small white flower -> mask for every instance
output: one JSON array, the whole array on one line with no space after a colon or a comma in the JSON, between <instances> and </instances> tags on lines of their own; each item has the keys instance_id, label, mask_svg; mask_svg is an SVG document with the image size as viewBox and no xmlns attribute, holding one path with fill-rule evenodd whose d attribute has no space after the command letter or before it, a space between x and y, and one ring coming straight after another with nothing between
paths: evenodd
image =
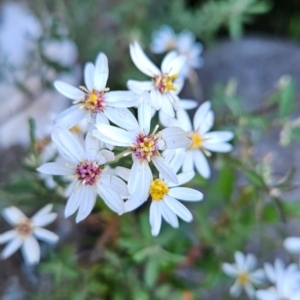
<instances>
[{"instance_id":1,"label":"small white flower","mask_svg":"<svg viewBox=\"0 0 300 300\"><path fill-rule=\"evenodd\" d=\"M76 218L76 222L83 220L89 215L95 204L97 192L104 201L111 209L119 214L124 213L124 206L123 197L128 197L128 192L126 184L119 178L111 175L105 170L104 166L105 162L114 160L114 155L111 151L105 150L100 150L100 141L93 137L91 133L88 133L85 140L85 149L77 138L71 132L66 129L57 128L52 134L52 139L57 147L59 152L64 159L66 163L58 162L47 163L36 169L42 173L56 175L63 175L67 176L73 180L66 191L66 196L69 196L65 211L65 217L72 215L78 208L78 213Z\"/></svg>"},{"instance_id":2,"label":"small white flower","mask_svg":"<svg viewBox=\"0 0 300 300\"><path fill-rule=\"evenodd\" d=\"M284 247L289 253L294 254L300 254L300 238L298 237L289 237L284 240Z\"/></svg>"},{"instance_id":3,"label":"small white flower","mask_svg":"<svg viewBox=\"0 0 300 300\"><path fill-rule=\"evenodd\" d=\"M66 97L74 100L74 105L58 115L55 121L58 126L69 129L78 123L83 119L86 118L89 123L91 117L96 117L98 123L102 123L109 124L108 119L110 119L110 115L116 111L111 108L121 108L135 106L138 97L131 91L115 91L109 92L109 88L106 87L109 72L108 67L108 63L106 55L103 53L99 53L96 60L95 66L91 63L86 63L84 71L84 77L86 88L84 87L77 88L60 81L55 81L54 85L57 90Z\"/></svg>"},{"instance_id":4,"label":"small white flower","mask_svg":"<svg viewBox=\"0 0 300 300\"><path fill-rule=\"evenodd\" d=\"M265 264L265 271L269 281L275 285L265 290L259 290L255 293L258 300L300 300L300 274L299 269L296 264L292 264L285 268L284 263L280 260L276 260L274 267L269 264Z\"/></svg>"},{"instance_id":5,"label":"small white flower","mask_svg":"<svg viewBox=\"0 0 300 300\"><path fill-rule=\"evenodd\" d=\"M255 295L255 290L253 285L259 285L263 283L265 278L264 273L262 269L255 269L257 263L257 259L253 254L249 254L245 255L238 251L234 253L235 259L235 264L223 263L222 266L223 272L227 275L236 279L234 285L230 289L230 295L234 297L239 297L243 289L244 289L250 299L253 299Z\"/></svg>"},{"instance_id":6,"label":"small white flower","mask_svg":"<svg viewBox=\"0 0 300 300\"><path fill-rule=\"evenodd\" d=\"M209 156L211 155L210 151L217 152L228 152L232 150L232 145L227 142L233 138L233 133L229 131L217 131L209 132L214 122L214 115L211 109L210 110L211 105L209 101L206 101L198 108L194 116L193 127L187 113L184 109L177 112L177 116L178 124L187 132L191 142L187 148L183 150L179 150L177 154L182 156L183 163L182 168L184 172L191 170L195 167L199 174L205 178L209 178L211 173L209 165L205 156Z\"/></svg>"},{"instance_id":7,"label":"small white flower","mask_svg":"<svg viewBox=\"0 0 300 300\"><path fill-rule=\"evenodd\" d=\"M186 60L185 56L180 56L174 51L168 53L162 62L161 69L160 71L149 59L145 54L138 42L135 42L130 45L130 54L134 63L139 70L151 78L151 81L140 81L130 80L126 83L129 89L139 94L145 91L150 91L151 106L157 110L161 110L172 118L174 115L174 110L177 110L179 99L177 95L181 91L184 81L178 77L180 69L182 68Z\"/></svg>"},{"instance_id":8,"label":"small white flower","mask_svg":"<svg viewBox=\"0 0 300 300\"><path fill-rule=\"evenodd\" d=\"M195 35L191 32L187 30L183 30L180 34L176 35L173 30L170 26L164 25L159 30L154 32L152 36L152 41L150 46L150 50L154 53L163 53L172 50L176 50L178 54L186 57L186 63L180 71L180 75L184 77L188 77L190 70L200 68L203 66L203 58L200 56L203 50L202 44L196 41Z\"/></svg>"},{"instance_id":9,"label":"small white flower","mask_svg":"<svg viewBox=\"0 0 300 300\"><path fill-rule=\"evenodd\" d=\"M149 163L151 161L160 173L167 179L173 182L177 182L176 174L172 168L166 163L160 152L165 149L174 149L187 147L190 142L186 133L180 128L170 127L157 132L157 126L152 134L150 133L151 111L150 101L148 92L142 93L143 100L138 108L138 122L129 110L125 110L112 122L127 130L104 124L95 124L97 130L93 131L94 135L102 141L116 146L125 147L129 147L128 154L132 154L133 163L130 177L128 181L128 188L131 195L137 192L142 195L148 195L147 183L152 175Z\"/></svg>"},{"instance_id":10,"label":"small white flower","mask_svg":"<svg viewBox=\"0 0 300 300\"><path fill-rule=\"evenodd\" d=\"M41 228L51 223L56 219L57 215L56 213L51 213L53 205L49 204L40 210L30 219L25 216L18 208L14 207L5 208L2 212L3 216L9 224L15 227L13 230L10 230L0 235L0 244L8 243L5 247L0 255L1 259L6 259L14 253L21 247L22 252L24 259L27 264L35 264L39 262L40 258L40 248L36 238L49 243L54 243L58 241L59 237L50 231L43 228Z\"/></svg>"},{"instance_id":11,"label":"small white flower","mask_svg":"<svg viewBox=\"0 0 300 300\"><path fill-rule=\"evenodd\" d=\"M160 231L162 220L162 218L173 227L177 228L179 225L177 216L187 222L191 222L193 218L191 212L182 204L177 199L184 201L201 201L203 198L203 194L195 189L183 187L177 187L186 183L194 177L195 173L192 171L185 173L177 174L177 184L171 182L166 179L160 174L159 178L154 179L151 177L147 183L148 193L142 199L138 193L130 197L125 203L125 213L135 209L145 202L149 196L151 197L150 214L149 218L150 222L152 235L157 236ZM116 170L118 174L126 180L130 177L130 170L119 167ZM168 163L172 165L172 161Z\"/></svg>"}]
</instances>

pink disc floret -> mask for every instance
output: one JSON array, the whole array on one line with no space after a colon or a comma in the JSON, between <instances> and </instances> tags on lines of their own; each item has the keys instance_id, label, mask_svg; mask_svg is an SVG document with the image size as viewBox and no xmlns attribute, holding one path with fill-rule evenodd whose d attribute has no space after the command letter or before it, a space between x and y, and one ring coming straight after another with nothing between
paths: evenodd
<instances>
[{"instance_id":1,"label":"pink disc floret","mask_svg":"<svg viewBox=\"0 0 300 300\"><path fill-rule=\"evenodd\" d=\"M85 162L81 162L77 167L76 172L78 179L82 181L82 184L89 185L94 185L98 179L98 178L101 173L102 168L95 162L89 162L83 161Z\"/></svg>"}]
</instances>

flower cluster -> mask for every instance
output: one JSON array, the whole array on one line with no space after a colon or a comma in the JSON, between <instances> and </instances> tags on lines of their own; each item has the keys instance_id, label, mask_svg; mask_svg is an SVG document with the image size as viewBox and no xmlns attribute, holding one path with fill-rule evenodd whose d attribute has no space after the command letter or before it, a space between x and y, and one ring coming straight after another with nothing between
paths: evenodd
<instances>
[{"instance_id":1,"label":"flower cluster","mask_svg":"<svg viewBox=\"0 0 300 300\"><path fill-rule=\"evenodd\" d=\"M231 277L235 278L235 283L230 289L231 296L238 298L244 289L249 299L266 300L277 300L281 299L290 300L296 300L300 299L300 266L293 263L286 267L284 263L281 259L276 259L274 265L265 262L263 269L255 269L257 262L256 257L252 254L245 255L238 251L235 254L235 264L223 263L222 268L224 273ZM261 287L256 291L254 287Z\"/></svg>"},{"instance_id":2,"label":"flower cluster","mask_svg":"<svg viewBox=\"0 0 300 300\"><path fill-rule=\"evenodd\" d=\"M43 164L37 169L43 176L61 175L70 183L64 194L68 199L65 209L65 218L77 212L76 223L84 220L93 210L98 194L110 209L120 215L132 211L143 204L150 198L150 221L151 231L154 236L159 234L163 219L175 228L179 226L178 217L187 222L193 221L192 213L179 201L201 201L204 195L198 190L180 186L190 181L195 175L194 169L205 178L209 178L210 170L205 156L211 156L211 151L220 152L229 152L232 148L228 141L233 138L232 132L208 131L213 127L214 117L209 100L202 104L195 113L193 128L185 109L195 108L195 101L181 101L179 95L184 83L184 78L180 73L187 64L192 65L186 56L177 51L170 51L163 60L160 69L148 58L138 42L130 44L130 54L133 62L140 71L150 77L150 81L141 81L131 80L127 81L128 91L112 91L106 86L109 73L107 56L103 53L98 53L95 64L87 62L84 69L84 78L85 86L75 87L61 81L55 81L54 86L60 93L73 101L73 105L55 117L55 127L51 135L52 143L58 151L58 156L54 162L43 160ZM31 262L37 262L39 256L36 249L34 258L28 259L27 243L34 244L32 234L42 239L41 229L35 226L42 226L33 217L32 221L18 221L18 229L23 224L28 224L28 234L16 229L14 234L6 234L0 241L4 242L17 236L17 242L5 249L2 257L6 258L24 241L24 257ZM73 133L75 127L83 123L88 130L83 138ZM130 163L132 168L126 168L119 163L124 157L128 157L127 167ZM154 123L156 111L160 114L159 118L163 126ZM200 54L199 45L193 41L193 49L198 49L195 54ZM121 154L120 147L125 148Z\"/></svg>"}]
</instances>

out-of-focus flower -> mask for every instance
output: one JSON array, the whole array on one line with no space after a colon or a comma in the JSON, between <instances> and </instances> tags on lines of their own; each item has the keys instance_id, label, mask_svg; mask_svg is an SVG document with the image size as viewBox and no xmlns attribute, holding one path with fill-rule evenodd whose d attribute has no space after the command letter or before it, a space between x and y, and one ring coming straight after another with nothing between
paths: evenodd
<instances>
[{"instance_id":1,"label":"out-of-focus flower","mask_svg":"<svg viewBox=\"0 0 300 300\"><path fill-rule=\"evenodd\" d=\"M91 118L96 117L96 122L107 124L109 123L108 119L118 111L112 108L121 108L135 106L138 97L131 91L117 91L109 92L109 88L106 87L109 72L108 69L108 63L106 55L103 53L99 53L97 57L95 65L91 63L86 63L84 73L84 77L86 88L84 87L77 88L61 81L55 81L54 85L57 90L66 97L74 100L73 106L59 114L55 120L55 121L58 126L70 129L86 117L88 124L91 120Z\"/></svg>"},{"instance_id":2,"label":"out-of-focus flower","mask_svg":"<svg viewBox=\"0 0 300 300\"><path fill-rule=\"evenodd\" d=\"M180 75L184 77L188 76L191 69L197 69L203 67L203 58L200 56L203 50L203 47L201 43L197 42L194 34L188 30L184 30L176 36L173 29L170 26L164 25L159 30L154 32L152 36L152 41L150 46L150 50L154 53L163 53L172 50L176 50L178 54L186 57L186 63L180 71Z\"/></svg>"},{"instance_id":3,"label":"out-of-focus flower","mask_svg":"<svg viewBox=\"0 0 300 300\"><path fill-rule=\"evenodd\" d=\"M6 259L14 253L21 247L22 252L24 259L27 264L35 264L39 262L40 258L40 248L36 238L49 243L54 243L58 241L58 236L50 231L43 228L41 228L51 223L56 219L57 215L56 213L51 212L53 205L49 204L40 210L30 219L25 216L18 208L14 207L5 208L2 212L3 216L9 224L15 227L15 228L0 235L0 244L8 243L0 255L1 259Z\"/></svg>"},{"instance_id":4,"label":"out-of-focus flower","mask_svg":"<svg viewBox=\"0 0 300 300\"><path fill-rule=\"evenodd\" d=\"M300 238L298 237L289 237L285 239L283 244L285 249L292 254L300 254Z\"/></svg>"},{"instance_id":5,"label":"out-of-focus flower","mask_svg":"<svg viewBox=\"0 0 300 300\"><path fill-rule=\"evenodd\" d=\"M211 109L211 105L209 101L206 101L198 108L194 116L193 127L189 116L185 110L178 111L177 115L178 125L187 132L190 140L191 141L189 145L186 149L177 151L177 155L181 155L183 163L182 168L184 172L194 169L194 165L199 174L205 178L209 178L211 173L209 165L205 156L209 156L211 155L210 151L215 152L228 152L232 150L232 145L227 142L233 138L233 133L229 131L217 131L209 132L213 125L214 121L214 115Z\"/></svg>"},{"instance_id":6,"label":"out-of-focus flower","mask_svg":"<svg viewBox=\"0 0 300 300\"><path fill-rule=\"evenodd\" d=\"M179 102L178 95L182 88L184 83L182 79L178 78L179 72L187 59L183 56L179 56L175 51L168 53L162 62L161 71L156 67L145 54L138 42L135 42L130 45L130 55L133 62L139 70L151 78L151 81L143 81L129 80L127 83L128 88L138 94L148 91L150 92L151 104L152 107L157 110L161 110L170 117L174 117L174 110L177 110Z\"/></svg>"},{"instance_id":7,"label":"out-of-focus flower","mask_svg":"<svg viewBox=\"0 0 300 300\"><path fill-rule=\"evenodd\" d=\"M265 279L264 273L262 269L255 269L257 263L257 259L253 254L249 254L245 255L238 251L234 253L235 259L235 264L223 263L222 266L223 272L227 275L236 279L234 285L230 288L230 292L231 296L238 298L244 289L250 299L253 299L255 296L255 290L253 285L259 285L263 283Z\"/></svg>"},{"instance_id":8,"label":"out-of-focus flower","mask_svg":"<svg viewBox=\"0 0 300 300\"><path fill-rule=\"evenodd\" d=\"M267 263L264 267L265 273L269 281L274 285L267 289L263 290L259 290L255 293L258 300L282 300L280 299L296 300L300 299L300 274L299 267L295 264L290 264L286 268L282 260L276 259L274 266Z\"/></svg>"},{"instance_id":9,"label":"out-of-focus flower","mask_svg":"<svg viewBox=\"0 0 300 300\"><path fill-rule=\"evenodd\" d=\"M85 148L83 147L78 138L73 135L69 130L58 128L52 133L52 139L65 162L57 162L47 163L41 166L37 169L39 172L47 174L68 176L72 181L66 191L66 196L69 197L65 210L65 217L71 216L78 209L76 222L79 222L87 217L94 207L96 199L97 192L104 201L111 209L119 214L124 213L124 203L123 198L128 197L128 192L126 184L122 180L115 176L109 175L104 168L104 164L108 161L114 160L114 154L110 151L99 148L101 147L100 141L88 133L85 140Z\"/></svg>"},{"instance_id":10,"label":"out-of-focus flower","mask_svg":"<svg viewBox=\"0 0 300 300\"><path fill-rule=\"evenodd\" d=\"M142 94L143 99L138 108L138 122L135 118L132 113L128 110L111 121L123 128L119 128L112 126L103 124L95 125L97 129L92 133L102 141L116 146L129 147L128 154L132 153L133 164L131 170L131 174L128 183L128 188L131 195L138 193L141 199L145 199L148 194L148 183L152 175L149 163L151 161L160 173L168 180L172 182L177 182L176 172L166 163L160 152L165 149L175 149L185 147L190 143L186 133L180 128L174 127L170 127L157 132L157 126L153 133L150 133L151 111L150 97L147 91Z\"/></svg>"}]
</instances>

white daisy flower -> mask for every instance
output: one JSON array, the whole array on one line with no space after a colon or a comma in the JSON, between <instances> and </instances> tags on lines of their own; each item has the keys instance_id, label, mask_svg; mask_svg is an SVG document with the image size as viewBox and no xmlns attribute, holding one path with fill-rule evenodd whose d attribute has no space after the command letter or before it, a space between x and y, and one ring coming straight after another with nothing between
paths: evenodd
<instances>
[{"instance_id":1,"label":"white daisy flower","mask_svg":"<svg viewBox=\"0 0 300 300\"><path fill-rule=\"evenodd\" d=\"M118 108L131 107L135 105L138 97L131 91L115 91L109 92L109 88L106 87L109 72L108 67L108 63L106 55L103 53L99 53L97 57L95 65L89 62L85 66L84 73L85 87L76 88L66 83L59 81L55 81L54 85L57 90L66 97L74 100L73 106L64 111L56 117L55 121L58 126L69 129L78 123L83 119L86 118L89 123L91 117L96 117L98 123L109 123L110 114L116 111L111 108Z\"/></svg>"},{"instance_id":2,"label":"white daisy flower","mask_svg":"<svg viewBox=\"0 0 300 300\"><path fill-rule=\"evenodd\" d=\"M284 247L289 253L294 254L300 254L300 238L298 237L289 237L284 240Z\"/></svg>"},{"instance_id":3,"label":"white daisy flower","mask_svg":"<svg viewBox=\"0 0 300 300\"><path fill-rule=\"evenodd\" d=\"M291 266L287 266L286 270L281 269L281 267L277 270L273 273L271 278L274 286L264 290L259 290L255 293L258 300L300 300L300 274L299 269L289 268ZM270 274L268 275L269 279L270 279Z\"/></svg>"},{"instance_id":4,"label":"white daisy flower","mask_svg":"<svg viewBox=\"0 0 300 300\"><path fill-rule=\"evenodd\" d=\"M299 271L299 267L295 264L291 264L286 267L284 262L280 259L276 259L274 265L267 263L264 264L264 270L267 278L270 282L271 283L276 283L282 279L282 278L291 276L292 277L296 275L296 274L300 275Z\"/></svg>"},{"instance_id":5,"label":"white daisy flower","mask_svg":"<svg viewBox=\"0 0 300 300\"><path fill-rule=\"evenodd\" d=\"M133 163L130 177L128 181L128 188L131 195L137 192L141 195L147 195L148 191L147 186L147 182L151 179L152 173L148 163L151 161L157 169L164 177L172 182L177 182L176 172L166 163L160 152L165 149L174 149L187 147L190 142L185 132L180 128L174 127L170 127L157 132L158 126L150 134L151 111L151 106L148 91L142 94L143 99L138 108L138 122L135 118L132 113L128 110L112 121L126 130L112 126L103 124L95 124L97 130L93 131L94 135L104 142L117 146L125 147L129 147L128 154L132 154Z\"/></svg>"},{"instance_id":6,"label":"white daisy flower","mask_svg":"<svg viewBox=\"0 0 300 300\"><path fill-rule=\"evenodd\" d=\"M173 183L164 178L160 173L160 178L153 179L152 175L147 183L148 192L143 199L138 195L131 196L125 203L125 212L133 211L147 200L149 196L151 197L150 214L149 218L150 222L152 235L157 236L160 231L162 220L162 218L173 227L177 228L179 225L177 216L187 222L192 222L193 217L190 211L176 199L184 201L201 201L203 198L203 194L195 189L183 187L177 187L190 181L194 177L195 173L191 171L189 172L176 175L178 183ZM125 168L119 167L115 171L125 180L129 180L131 171ZM168 163L172 165L172 161Z\"/></svg>"},{"instance_id":7,"label":"white daisy flower","mask_svg":"<svg viewBox=\"0 0 300 300\"><path fill-rule=\"evenodd\" d=\"M138 42L135 42L130 45L130 54L134 63L139 70L151 78L151 81L140 81L130 80L126 83L129 89L139 94L145 91L150 91L151 105L157 110L161 110L166 114L172 117L174 116L174 110L177 110L179 101L178 94L181 90L183 86L183 80L178 77L180 69L182 68L187 58L178 55L175 51L168 53L162 62L161 69L160 71L149 59L145 54Z\"/></svg>"},{"instance_id":8,"label":"white daisy flower","mask_svg":"<svg viewBox=\"0 0 300 300\"><path fill-rule=\"evenodd\" d=\"M105 150L100 150L100 141L93 137L91 133L88 133L85 140L85 149L77 138L71 132L66 129L57 128L52 134L52 139L57 147L59 152L64 159L66 163L58 162L47 163L36 169L42 173L56 175L63 175L73 179L66 191L66 196L69 196L65 211L65 217L70 217L78 208L78 213L76 218L76 222L83 220L89 215L95 204L97 192L104 201L111 209L119 214L124 213L124 206L123 197L128 197L128 192L126 184L122 180L115 176L113 176L106 172L104 164L108 161L114 160L114 155L111 151Z\"/></svg>"},{"instance_id":9,"label":"white daisy flower","mask_svg":"<svg viewBox=\"0 0 300 300\"><path fill-rule=\"evenodd\" d=\"M238 251L234 253L235 259L235 264L223 263L222 265L222 269L225 274L236 279L234 285L230 289L230 296L238 298L244 289L250 299L253 299L255 295L255 290L253 285L259 285L263 283L265 279L264 273L262 269L255 269L257 263L257 259L253 254L249 254L245 255Z\"/></svg>"},{"instance_id":10,"label":"white daisy flower","mask_svg":"<svg viewBox=\"0 0 300 300\"><path fill-rule=\"evenodd\" d=\"M178 54L186 57L186 63L180 71L180 75L187 78L191 69L197 69L203 67L203 58L200 56L203 50L202 44L196 41L196 37L192 32L188 30L183 30L180 34L176 35L171 27L164 24L160 29L154 32L152 36L152 41L150 47L151 52L159 54L172 50L176 50Z\"/></svg>"},{"instance_id":11,"label":"white daisy flower","mask_svg":"<svg viewBox=\"0 0 300 300\"><path fill-rule=\"evenodd\" d=\"M177 116L178 124L187 132L191 142L186 149L177 151L177 155L181 155L183 163L182 168L184 172L191 170L195 167L198 173L206 179L210 177L211 173L209 165L205 156L211 156L211 151L216 152L228 152L232 150L232 145L227 142L233 138L233 133L229 131L217 131L209 132L214 122L214 115L211 109L211 103L207 100L198 108L194 116L193 126L187 113L184 109L177 112Z\"/></svg>"},{"instance_id":12,"label":"white daisy flower","mask_svg":"<svg viewBox=\"0 0 300 300\"><path fill-rule=\"evenodd\" d=\"M0 235L0 244L8 243L0 254L0 259L6 259L14 253L21 247L21 249L24 259L27 264L35 264L39 262L40 258L40 248L37 239L50 243L56 243L60 237L50 231L43 228L41 228L51 223L56 219L57 215L56 213L51 212L53 205L49 204L40 210L30 219L25 216L17 207L12 207L6 208L1 212L6 221L15 228Z\"/></svg>"},{"instance_id":13,"label":"white daisy flower","mask_svg":"<svg viewBox=\"0 0 300 300\"><path fill-rule=\"evenodd\" d=\"M159 30L153 32L152 36L152 40L150 45L150 49L152 53L160 54L166 52L176 49L177 37L172 27L171 27L167 25L162 25Z\"/></svg>"}]
</instances>

